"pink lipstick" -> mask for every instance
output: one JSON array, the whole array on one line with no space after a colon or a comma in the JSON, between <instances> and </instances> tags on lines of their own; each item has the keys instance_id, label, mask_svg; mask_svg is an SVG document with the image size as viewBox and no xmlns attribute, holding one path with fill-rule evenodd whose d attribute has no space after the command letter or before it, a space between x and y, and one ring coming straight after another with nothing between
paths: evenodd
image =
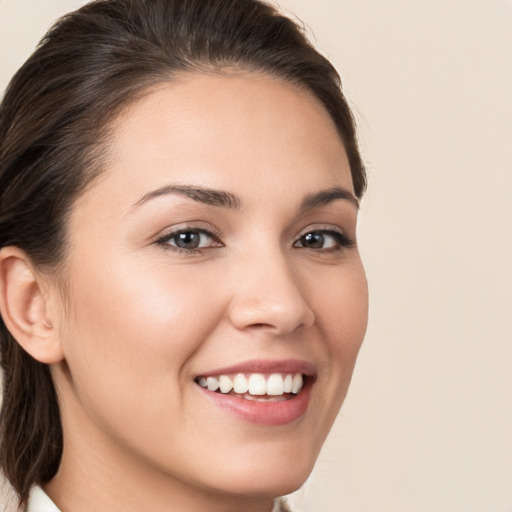
<instances>
[{"instance_id":1,"label":"pink lipstick","mask_svg":"<svg viewBox=\"0 0 512 512\"><path fill-rule=\"evenodd\" d=\"M205 372L195 378L199 390L217 406L248 422L266 425L283 425L299 419L307 410L312 387L315 380L316 371L314 365L309 362L293 359L278 361L267 361L263 360L251 361Z\"/></svg>"}]
</instances>

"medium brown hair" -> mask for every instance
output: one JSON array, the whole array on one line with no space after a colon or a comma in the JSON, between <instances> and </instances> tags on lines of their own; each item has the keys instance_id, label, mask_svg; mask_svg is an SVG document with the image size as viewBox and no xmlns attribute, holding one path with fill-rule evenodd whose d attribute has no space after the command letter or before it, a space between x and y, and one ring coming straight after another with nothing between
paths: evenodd
<instances>
[{"instance_id":1,"label":"medium brown hair","mask_svg":"<svg viewBox=\"0 0 512 512\"><path fill-rule=\"evenodd\" d=\"M101 170L102 145L108 138L108 127L120 111L158 83L172 81L177 72L216 72L232 68L265 73L304 88L321 102L335 123L347 153L356 197L362 197L366 183L365 173L356 140L354 121L342 92L339 76L329 61L315 50L298 24L283 16L273 7L257 0L96 0L59 20L46 35L34 53L14 76L0 106L0 247L14 245L24 250L37 268L56 271L66 255L66 219L75 200ZM21 349L0 318L0 344L3 373L3 401L0 422L0 466L24 503L33 484L45 484L55 475L60 462L63 441L58 402L48 366L36 361Z\"/></svg>"}]
</instances>

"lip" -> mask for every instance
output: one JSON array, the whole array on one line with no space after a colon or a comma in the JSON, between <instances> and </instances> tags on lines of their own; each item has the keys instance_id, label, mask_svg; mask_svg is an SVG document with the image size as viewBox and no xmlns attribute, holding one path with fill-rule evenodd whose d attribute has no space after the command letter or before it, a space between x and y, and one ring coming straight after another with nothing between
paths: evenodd
<instances>
[{"instance_id":1,"label":"lip","mask_svg":"<svg viewBox=\"0 0 512 512\"><path fill-rule=\"evenodd\" d=\"M301 373L309 377L314 377L316 374L316 368L314 364L307 361L296 359L288 359L284 360L255 360L243 362L230 366L203 372L196 375L195 378L202 376L209 376L226 375L238 373L261 373L265 374L274 373Z\"/></svg>"},{"instance_id":2,"label":"lip","mask_svg":"<svg viewBox=\"0 0 512 512\"><path fill-rule=\"evenodd\" d=\"M273 426L285 425L298 420L306 413L309 404L312 388L314 384L316 373L315 366L310 362L292 359L277 361L271 361L265 360L249 361L199 374L211 376L239 373L302 373L307 377L304 386L298 394L287 400L267 402L250 401L233 395L220 393L211 391L196 384L196 388L205 398L225 412L247 422L260 425Z\"/></svg>"}]
</instances>

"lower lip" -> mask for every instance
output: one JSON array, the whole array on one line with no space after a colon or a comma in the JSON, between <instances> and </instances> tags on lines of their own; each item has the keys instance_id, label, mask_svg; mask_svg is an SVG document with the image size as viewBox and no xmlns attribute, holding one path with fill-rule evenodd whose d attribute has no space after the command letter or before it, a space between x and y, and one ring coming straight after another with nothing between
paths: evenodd
<instances>
[{"instance_id":1,"label":"lower lip","mask_svg":"<svg viewBox=\"0 0 512 512\"><path fill-rule=\"evenodd\" d=\"M313 383L311 378L308 378L303 388L298 394L287 400L268 402L260 402L248 400L231 395L210 391L197 385L198 389L204 393L206 397L219 407L241 419L252 423L273 426L284 425L297 420L305 414L308 406Z\"/></svg>"}]
</instances>

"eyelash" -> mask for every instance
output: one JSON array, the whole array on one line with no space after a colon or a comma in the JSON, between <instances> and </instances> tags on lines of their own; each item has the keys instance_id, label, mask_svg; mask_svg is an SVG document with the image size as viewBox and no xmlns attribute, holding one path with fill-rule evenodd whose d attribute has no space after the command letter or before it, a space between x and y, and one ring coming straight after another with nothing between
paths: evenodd
<instances>
[{"instance_id":1,"label":"eyelash","mask_svg":"<svg viewBox=\"0 0 512 512\"><path fill-rule=\"evenodd\" d=\"M301 235L298 240L294 243L294 247L302 247L314 251L326 252L330 253L343 251L345 249L355 246L355 241L347 236L344 232L338 230L331 227L321 228L309 229ZM303 245L299 246L297 244L305 239L308 235L322 236L325 241L326 236L334 239L336 247L326 248L316 248L304 247Z\"/></svg>"},{"instance_id":2,"label":"eyelash","mask_svg":"<svg viewBox=\"0 0 512 512\"><path fill-rule=\"evenodd\" d=\"M188 228L184 227L166 234L156 240L156 244L163 246L166 250L170 250L182 254L191 255L202 254L202 249L215 248L219 248L224 246L220 240L218 235L206 229L198 228ZM304 248L316 252L322 252L327 253L340 252L355 245L355 241L350 238L344 233L333 228L320 228L314 229L309 229L301 234L298 239L294 242L293 247ZM185 248L170 244L171 239L176 242L178 236L189 234L202 235L207 237L213 241L213 245L209 245L205 247ZM328 237L334 238L335 247L323 248L312 248L297 244L305 242L305 238L312 235L323 237L323 241Z\"/></svg>"},{"instance_id":3,"label":"eyelash","mask_svg":"<svg viewBox=\"0 0 512 512\"><path fill-rule=\"evenodd\" d=\"M184 227L168 233L156 240L156 244L163 246L165 249L188 255L201 254L203 248L199 247L195 248L187 248L179 247L176 245L171 245L169 242L174 239L175 241L180 235L191 234L197 234L205 236L214 241L213 247L223 247L223 245L220 241L218 235L206 229L200 228L188 228ZM210 249L211 246L205 247Z\"/></svg>"}]
</instances>

